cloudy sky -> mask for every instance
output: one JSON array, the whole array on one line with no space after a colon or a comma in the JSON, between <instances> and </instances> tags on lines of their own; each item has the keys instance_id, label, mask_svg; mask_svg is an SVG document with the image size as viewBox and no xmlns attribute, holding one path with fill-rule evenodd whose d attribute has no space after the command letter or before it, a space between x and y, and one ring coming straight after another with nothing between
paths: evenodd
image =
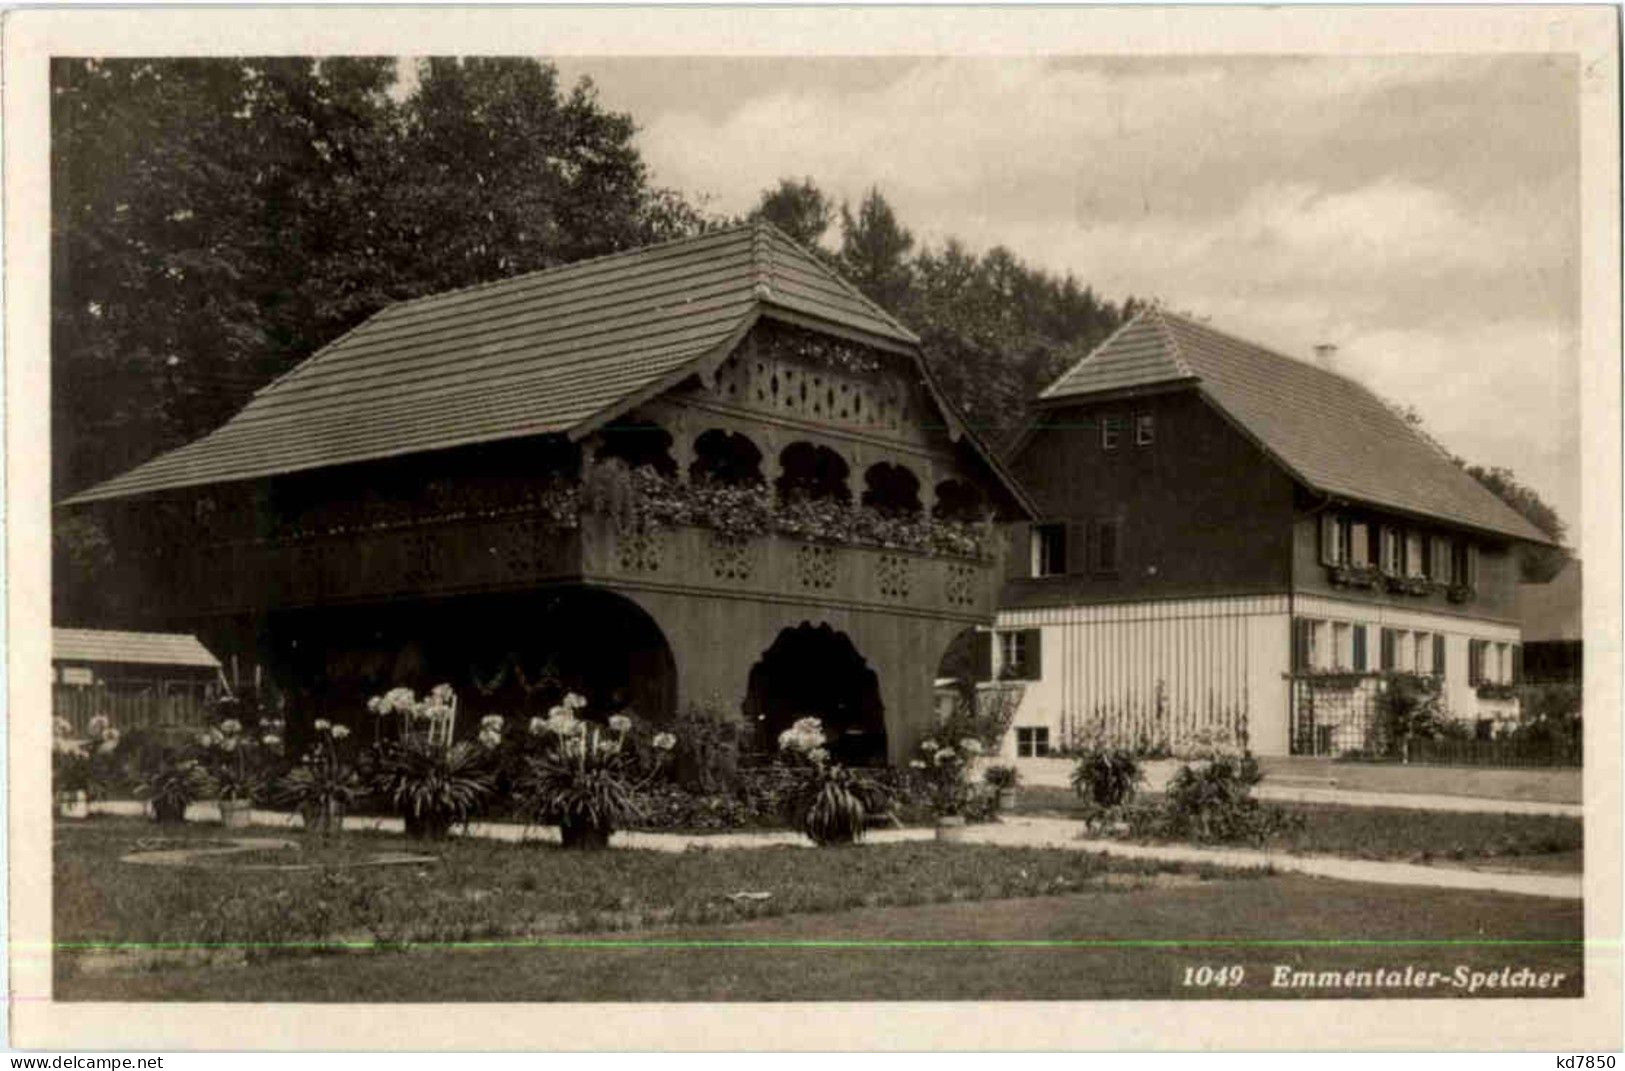
<instances>
[{"instance_id":1,"label":"cloudy sky","mask_svg":"<svg viewBox=\"0 0 1625 1071\"><path fill-rule=\"evenodd\" d=\"M1342 369L1388 397L1413 405L1443 444L1474 462L1511 467L1576 527L1579 517L1577 360L1579 197L1577 70L1570 59L1516 57L983 60L975 59L572 59L558 62L565 79L591 75L605 104L636 116L641 149L659 181L726 213L743 213L781 176L810 176L832 196L853 200L877 185L919 240L933 244L955 235L977 249L1001 243L1029 262L1072 274L1107 298L1150 297L1297 356L1319 341L1337 343Z\"/></svg>"}]
</instances>

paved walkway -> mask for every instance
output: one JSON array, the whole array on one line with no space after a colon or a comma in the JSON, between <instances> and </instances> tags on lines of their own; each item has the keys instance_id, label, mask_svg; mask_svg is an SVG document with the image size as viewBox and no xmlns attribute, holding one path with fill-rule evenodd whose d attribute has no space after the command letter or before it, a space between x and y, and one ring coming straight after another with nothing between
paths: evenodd
<instances>
[{"instance_id":1,"label":"paved walkway","mask_svg":"<svg viewBox=\"0 0 1625 1071\"><path fill-rule=\"evenodd\" d=\"M1145 859L1243 869L1265 868L1345 881L1506 893L1579 900L1584 892L1581 874L1535 874L1375 861L1247 849L1131 844L1113 840L1083 839L1079 822L1060 818L1012 817L993 824L969 826L965 842L1097 852L1124 858ZM619 848L677 852L692 850L747 849L778 846L812 847L805 837L787 830L723 833L700 835L639 832L617 832L614 843ZM557 829L498 822L473 822L465 835L511 842L557 842ZM403 833L402 820L390 817L348 817L343 824L346 830ZM935 839L934 829L904 828L870 832L869 842L892 843ZM253 825L296 829L301 824L297 816L281 812L255 810L250 814ZM139 816L144 806L131 800L92 804L95 812ZM187 810L189 821L219 821L217 805L197 802Z\"/></svg>"}]
</instances>

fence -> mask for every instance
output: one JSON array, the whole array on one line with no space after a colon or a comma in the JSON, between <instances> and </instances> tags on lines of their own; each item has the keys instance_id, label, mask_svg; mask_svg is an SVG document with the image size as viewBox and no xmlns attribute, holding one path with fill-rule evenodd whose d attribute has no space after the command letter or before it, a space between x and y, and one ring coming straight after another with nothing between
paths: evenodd
<instances>
[{"instance_id":1,"label":"fence","mask_svg":"<svg viewBox=\"0 0 1625 1071\"><path fill-rule=\"evenodd\" d=\"M1290 738L1291 754L1376 762L1407 762L1417 764L1510 767L1579 766L1583 757L1579 735L1560 731L1540 732L1539 726L1551 726L1550 722L1526 722L1505 735L1491 737L1491 720L1458 721L1453 724L1462 735L1443 737L1415 736L1405 742L1394 737L1382 712L1381 697L1385 682L1376 675L1341 674L1293 678Z\"/></svg>"},{"instance_id":2,"label":"fence","mask_svg":"<svg viewBox=\"0 0 1625 1071\"><path fill-rule=\"evenodd\" d=\"M67 720L76 734L85 734L91 718L102 714L121 731L159 725L200 726L205 720L205 687L189 682L164 682L156 684L87 686L62 684L53 684L53 715Z\"/></svg>"}]
</instances>

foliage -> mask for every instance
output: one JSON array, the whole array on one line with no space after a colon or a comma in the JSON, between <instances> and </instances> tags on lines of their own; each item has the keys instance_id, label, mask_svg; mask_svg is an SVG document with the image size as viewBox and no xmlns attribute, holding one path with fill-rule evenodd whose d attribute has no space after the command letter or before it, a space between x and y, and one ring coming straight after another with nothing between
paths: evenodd
<instances>
[{"instance_id":1,"label":"foliage","mask_svg":"<svg viewBox=\"0 0 1625 1071\"><path fill-rule=\"evenodd\" d=\"M677 740L673 753L672 772L680 785L705 792L731 790L737 781L742 722L737 715L730 715L716 699L706 704L692 702L670 723L670 730Z\"/></svg>"},{"instance_id":2,"label":"foliage","mask_svg":"<svg viewBox=\"0 0 1625 1071\"><path fill-rule=\"evenodd\" d=\"M1292 827L1298 819L1280 808L1263 806L1250 795L1263 776L1252 754L1216 753L1209 758L1181 766L1166 789L1167 807L1162 817L1164 830L1169 835L1207 842L1242 842L1261 843Z\"/></svg>"},{"instance_id":3,"label":"foliage","mask_svg":"<svg viewBox=\"0 0 1625 1071\"><path fill-rule=\"evenodd\" d=\"M868 507L836 500L795 497L781 502L766 484L726 485L666 478L646 466L629 471L619 459L594 463L583 478L581 509L608 517L622 530L637 530L651 526L699 525L732 537L746 537L773 532L818 542L903 549L968 558L991 557L996 534L991 525L920 516L896 516Z\"/></svg>"},{"instance_id":4,"label":"foliage","mask_svg":"<svg viewBox=\"0 0 1625 1071\"><path fill-rule=\"evenodd\" d=\"M212 430L243 405L254 391L387 304L698 232L706 221L676 194L653 186L635 145L633 119L604 107L589 82L566 88L548 63L515 57L420 60L413 85L402 85L392 58L237 57L185 59L56 59L52 65L52 486L68 494ZM60 607L88 608L125 597L94 521L54 531Z\"/></svg>"},{"instance_id":5,"label":"foliage","mask_svg":"<svg viewBox=\"0 0 1625 1071\"><path fill-rule=\"evenodd\" d=\"M1017 788L1020 782L1019 770L1013 765L989 765L984 772L984 780L988 785L997 790L1011 790Z\"/></svg>"},{"instance_id":6,"label":"foliage","mask_svg":"<svg viewBox=\"0 0 1625 1071\"><path fill-rule=\"evenodd\" d=\"M162 821L182 819L188 804L214 794L217 789L206 767L195 758L181 757L148 775L136 786L137 795L151 802L155 817Z\"/></svg>"},{"instance_id":7,"label":"foliage","mask_svg":"<svg viewBox=\"0 0 1625 1071\"><path fill-rule=\"evenodd\" d=\"M306 820L307 828L319 827L325 830L362 792L362 781L345 742L350 734L345 726L331 724L326 718L315 721L313 741L296 766L275 783L272 796L281 803L295 807Z\"/></svg>"},{"instance_id":8,"label":"foliage","mask_svg":"<svg viewBox=\"0 0 1625 1071\"><path fill-rule=\"evenodd\" d=\"M794 772L792 786L785 798L791 819L820 847L851 844L862 838L870 815L882 814L888 806L887 794L877 781L832 760L827 738L820 719L810 717L801 719L779 736L779 753L787 768Z\"/></svg>"},{"instance_id":9,"label":"foliage","mask_svg":"<svg viewBox=\"0 0 1625 1071\"><path fill-rule=\"evenodd\" d=\"M77 739L70 724L60 716L53 720L52 763L52 785L54 793L85 792L91 799L102 798L117 778L118 769L115 755L121 744L121 733L105 716L97 715L89 720L85 737Z\"/></svg>"},{"instance_id":10,"label":"foliage","mask_svg":"<svg viewBox=\"0 0 1625 1071\"><path fill-rule=\"evenodd\" d=\"M985 817L989 803L971 788L968 765L987 750L978 738L967 736L952 742L939 744L935 739L926 739L920 744L917 757L910 761L909 767L920 782L935 814L939 816Z\"/></svg>"},{"instance_id":11,"label":"foliage","mask_svg":"<svg viewBox=\"0 0 1625 1071\"><path fill-rule=\"evenodd\" d=\"M1136 752L1126 748L1108 746L1101 742L1086 747L1076 755L1074 768L1070 776L1070 783L1075 793L1101 807L1117 807L1132 799L1138 786L1145 780Z\"/></svg>"},{"instance_id":12,"label":"foliage","mask_svg":"<svg viewBox=\"0 0 1625 1071\"><path fill-rule=\"evenodd\" d=\"M834 219L834 206L809 176L799 181L782 177L776 188L762 191L752 218L760 218L774 225L799 244L811 250L818 250L820 241Z\"/></svg>"},{"instance_id":13,"label":"foliage","mask_svg":"<svg viewBox=\"0 0 1625 1071\"><path fill-rule=\"evenodd\" d=\"M1425 674L1394 672L1383 675L1383 684L1377 699L1380 733L1392 748L1403 749L1409 740L1420 738L1438 738L1452 722L1443 712L1439 678Z\"/></svg>"},{"instance_id":14,"label":"foliage","mask_svg":"<svg viewBox=\"0 0 1625 1071\"><path fill-rule=\"evenodd\" d=\"M566 846L603 847L612 831L623 827L640 814L637 792L661 774L678 739L670 732L657 733L651 742L652 758L646 771L637 770L637 755L630 738L633 720L627 715L613 715L605 727L578 717L587 701L573 692L534 728L545 744L540 753L528 759L525 770L515 786L519 809L528 820L558 825Z\"/></svg>"},{"instance_id":15,"label":"foliage","mask_svg":"<svg viewBox=\"0 0 1625 1071\"><path fill-rule=\"evenodd\" d=\"M1579 682L1553 682L1547 683L1526 684L1522 687L1521 708L1524 718L1529 721L1572 721L1577 724L1582 712L1583 690Z\"/></svg>"},{"instance_id":16,"label":"foliage","mask_svg":"<svg viewBox=\"0 0 1625 1071\"><path fill-rule=\"evenodd\" d=\"M233 714L251 715L241 702L224 697L216 706L218 720L199 736L198 743L221 801L250 801L260 798L273 781L275 768L281 763L284 724L281 718L257 715L249 725Z\"/></svg>"},{"instance_id":17,"label":"foliage","mask_svg":"<svg viewBox=\"0 0 1625 1071\"><path fill-rule=\"evenodd\" d=\"M1562 544L1567 535L1567 527L1556 512L1535 490L1520 482L1509 468L1466 465L1457 459L1470 476L1558 544ZM1519 544L1520 574L1523 582L1546 582L1553 578L1567 563L1573 554L1564 546L1544 547L1532 544Z\"/></svg>"},{"instance_id":18,"label":"foliage","mask_svg":"<svg viewBox=\"0 0 1625 1071\"><path fill-rule=\"evenodd\" d=\"M936 734L947 740L975 740L987 752L996 752L1008 733L1025 690L1023 685L1002 683L994 687L979 688L966 679L956 688L953 702L947 715L937 727Z\"/></svg>"},{"instance_id":19,"label":"foliage","mask_svg":"<svg viewBox=\"0 0 1625 1071\"><path fill-rule=\"evenodd\" d=\"M383 746L372 776L372 789L387 798L408 823L409 831L428 836L442 836L454 825L465 823L493 790L488 751L476 744L466 741L446 746L415 735L402 741Z\"/></svg>"}]
</instances>

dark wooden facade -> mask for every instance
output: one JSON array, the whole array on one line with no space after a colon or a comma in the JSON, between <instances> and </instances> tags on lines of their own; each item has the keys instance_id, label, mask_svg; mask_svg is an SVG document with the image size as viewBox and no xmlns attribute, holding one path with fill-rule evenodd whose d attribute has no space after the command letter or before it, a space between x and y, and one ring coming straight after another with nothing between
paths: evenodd
<instances>
[{"instance_id":1,"label":"dark wooden facade","mask_svg":"<svg viewBox=\"0 0 1625 1071\"><path fill-rule=\"evenodd\" d=\"M719 365L627 409L589 434L537 436L265 479L181 490L103 504L118 543L139 562L146 621L198 632L217 651L241 652L269 667L296 708L355 723L367 694L398 683L423 688L448 680L473 712L534 713L567 688L585 691L599 709L632 707L658 720L695 703L736 712L772 689L762 681L768 652L789 632L806 638L800 658L851 661L856 680L879 698L847 697L757 713L764 736L792 714L813 714L868 739L868 752L901 757L931 725L935 667L957 633L993 621L1003 543L992 521L1026 515L1023 506L942 410L906 347L871 344L763 319ZM701 486L774 499L839 499L846 532L799 534L770 519L764 529L729 535L711 517L649 519L647 491L679 503ZM606 500L593 489L611 457L622 460L638 478L614 477ZM793 483L810 451L820 458L819 487ZM720 442L742 463L723 472L705 447ZM860 724L859 706L878 716L882 724ZM885 524L912 524L902 537Z\"/></svg>"}]
</instances>

